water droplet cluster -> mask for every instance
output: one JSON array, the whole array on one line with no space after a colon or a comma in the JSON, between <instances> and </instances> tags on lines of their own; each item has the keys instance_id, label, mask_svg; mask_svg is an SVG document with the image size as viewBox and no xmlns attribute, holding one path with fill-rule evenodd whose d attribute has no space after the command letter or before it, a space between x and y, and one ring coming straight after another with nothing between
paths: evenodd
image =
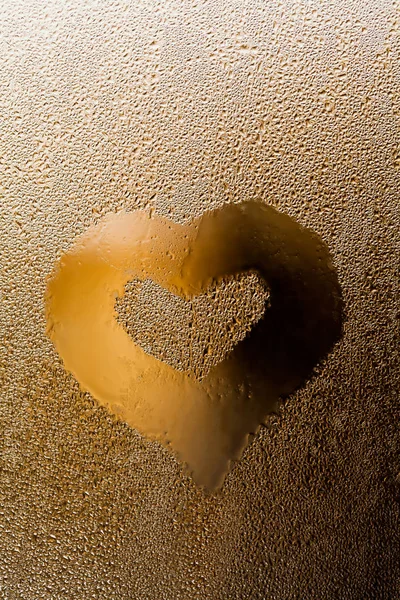
<instances>
[{"instance_id":1,"label":"water droplet cluster","mask_svg":"<svg viewBox=\"0 0 400 600\"><path fill-rule=\"evenodd\" d=\"M265 283L257 273L251 273L246 275L229 277L219 283L214 285L206 292L188 301L172 294L149 279L143 282L135 281L126 284L124 296L117 299L116 308L118 315L118 321L122 323L133 340L147 352L177 369L199 378L206 376L211 368L219 364L250 331L253 325L262 318L268 304L269 293Z\"/></svg>"},{"instance_id":2,"label":"water droplet cluster","mask_svg":"<svg viewBox=\"0 0 400 600\"><path fill-rule=\"evenodd\" d=\"M375 598L391 600L399 595L399 415L398 306L400 7L398 0L330 1L113 0L67 1L8 0L2 3L0 26L0 496L0 597L49 600L207 599ZM316 231L329 247L342 289L346 316L342 339L316 371L314 377L282 406L280 416L271 416L229 475L221 491L211 496L198 489L169 450L144 438L93 400L65 369L46 333L44 296L53 265L89 226L99 223L106 213L143 208L184 223L216 206L255 199L275 207Z\"/></svg>"}]
</instances>

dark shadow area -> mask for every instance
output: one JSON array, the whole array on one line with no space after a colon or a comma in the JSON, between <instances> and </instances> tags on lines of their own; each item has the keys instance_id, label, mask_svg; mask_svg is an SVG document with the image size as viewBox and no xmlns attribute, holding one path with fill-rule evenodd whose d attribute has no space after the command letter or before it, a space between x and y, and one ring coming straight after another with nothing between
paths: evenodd
<instances>
[{"instance_id":1,"label":"dark shadow area","mask_svg":"<svg viewBox=\"0 0 400 600\"><path fill-rule=\"evenodd\" d=\"M263 396L263 389L272 390L281 397L288 395L310 375L314 367L327 355L342 334L343 306L341 290L327 246L316 233L299 225L294 219L266 205L250 202L242 204L225 206L202 217L196 242L184 266L184 277L196 287L201 279L203 287L209 285L209 277L216 279L226 274L240 271L257 270L266 281L271 291L271 306L242 342L237 345L226 361L232 368L229 375L237 379L237 385L244 377L251 393Z\"/></svg>"}]
</instances>

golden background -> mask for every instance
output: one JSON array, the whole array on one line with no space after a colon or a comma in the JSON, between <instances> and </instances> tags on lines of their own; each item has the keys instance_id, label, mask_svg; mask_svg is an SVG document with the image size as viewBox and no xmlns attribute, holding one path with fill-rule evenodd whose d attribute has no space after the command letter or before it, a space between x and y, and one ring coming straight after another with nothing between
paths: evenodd
<instances>
[{"instance_id":1,"label":"golden background","mask_svg":"<svg viewBox=\"0 0 400 600\"><path fill-rule=\"evenodd\" d=\"M7 599L194 599L395 598L400 595L399 540L399 436L398 293L400 133L399 129L400 3L379 1L152 1L110 2L7 0L0 5L0 270L1 283L0 310L0 597ZM309 381L283 404L280 416L271 416L215 495L198 489L169 450L144 438L100 407L63 368L62 362L45 333L44 293L54 264L79 235L110 211L148 209L181 223L223 203L262 200L315 231L329 247L343 292L345 320L342 338Z\"/></svg>"}]
</instances>

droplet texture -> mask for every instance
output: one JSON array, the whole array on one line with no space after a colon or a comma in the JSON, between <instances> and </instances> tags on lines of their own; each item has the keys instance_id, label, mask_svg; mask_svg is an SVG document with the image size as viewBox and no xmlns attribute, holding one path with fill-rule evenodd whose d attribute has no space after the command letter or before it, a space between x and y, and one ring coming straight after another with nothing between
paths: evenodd
<instances>
[{"instance_id":1,"label":"droplet texture","mask_svg":"<svg viewBox=\"0 0 400 600\"><path fill-rule=\"evenodd\" d=\"M201 379L209 373L210 369L220 363L251 330L252 326L264 316L264 312L269 303L269 291L267 285L257 273L249 273L234 277L228 277L213 285L205 293L188 300L172 294L149 279L142 282L136 280L125 285L124 295L116 301L117 319L123 326L132 339L146 351L174 368Z\"/></svg>"},{"instance_id":2,"label":"droplet texture","mask_svg":"<svg viewBox=\"0 0 400 600\"><path fill-rule=\"evenodd\" d=\"M302 599L391 600L400 597L399 488L400 484L399 333L400 13L400 0L183 0L6 0L1 3L0 48L0 598L31 600L287 600ZM221 206L251 201L273 207L324 241L342 291L344 321L342 336L328 353L321 348L308 363L317 365L254 435L217 492L207 493L197 486L172 449L139 433L80 387L46 333L46 290L55 265L91 227L97 227L109 213L145 211L183 226ZM267 362L278 375L280 356L293 347L293 364L313 347L299 334L314 321L304 316L325 310L326 305L313 299L308 310L295 310L303 284L287 289L289 261L265 278L271 294L265 312L271 345ZM130 340L158 359L164 348L151 343L152 332L135 326L136 338L123 323L126 306L137 307L166 287L144 282L138 305L124 286L114 291L112 322L118 322ZM310 341L326 335L325 328L315 325ZM175 346L168 359L179 359Z\"/></svg>"}]
</instances>

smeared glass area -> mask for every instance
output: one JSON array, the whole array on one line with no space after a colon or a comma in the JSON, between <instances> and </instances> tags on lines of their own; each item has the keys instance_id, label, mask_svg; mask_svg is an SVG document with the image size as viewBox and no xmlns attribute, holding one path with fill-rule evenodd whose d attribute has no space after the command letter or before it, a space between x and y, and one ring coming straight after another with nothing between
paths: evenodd
<instances>
[{"instance_id":1,"label":"smeared glass area","mask_svg":"<svg viewBox=\"0 0 400 600\"><path fill-rule=\"evenodd\" d=\"M48 332L63 360L66 367L95 398L143 434L169 445L189 469L197 483L213 489L221 484L231 462L239 458L251 433L256 432L268 413L276 410L279 399L293 391L327 352L340 334L341 318L340 288L325 245L314 233L301 227L290 217L259 203L248 202L240 205L232 204L207 213L187 226L140 211L107 215L99 225L89 228L62 258L56 267L47 289L47 310ZM129 282L151 280L172 294L190 302L218 286L224 278L249 273L258 274L269 287L271 307L255 320L251 329L222 360L201 377L175 368L145 351L118 320L115 306L117 297L122 297Z\"/></svg>"}]
</instances>

